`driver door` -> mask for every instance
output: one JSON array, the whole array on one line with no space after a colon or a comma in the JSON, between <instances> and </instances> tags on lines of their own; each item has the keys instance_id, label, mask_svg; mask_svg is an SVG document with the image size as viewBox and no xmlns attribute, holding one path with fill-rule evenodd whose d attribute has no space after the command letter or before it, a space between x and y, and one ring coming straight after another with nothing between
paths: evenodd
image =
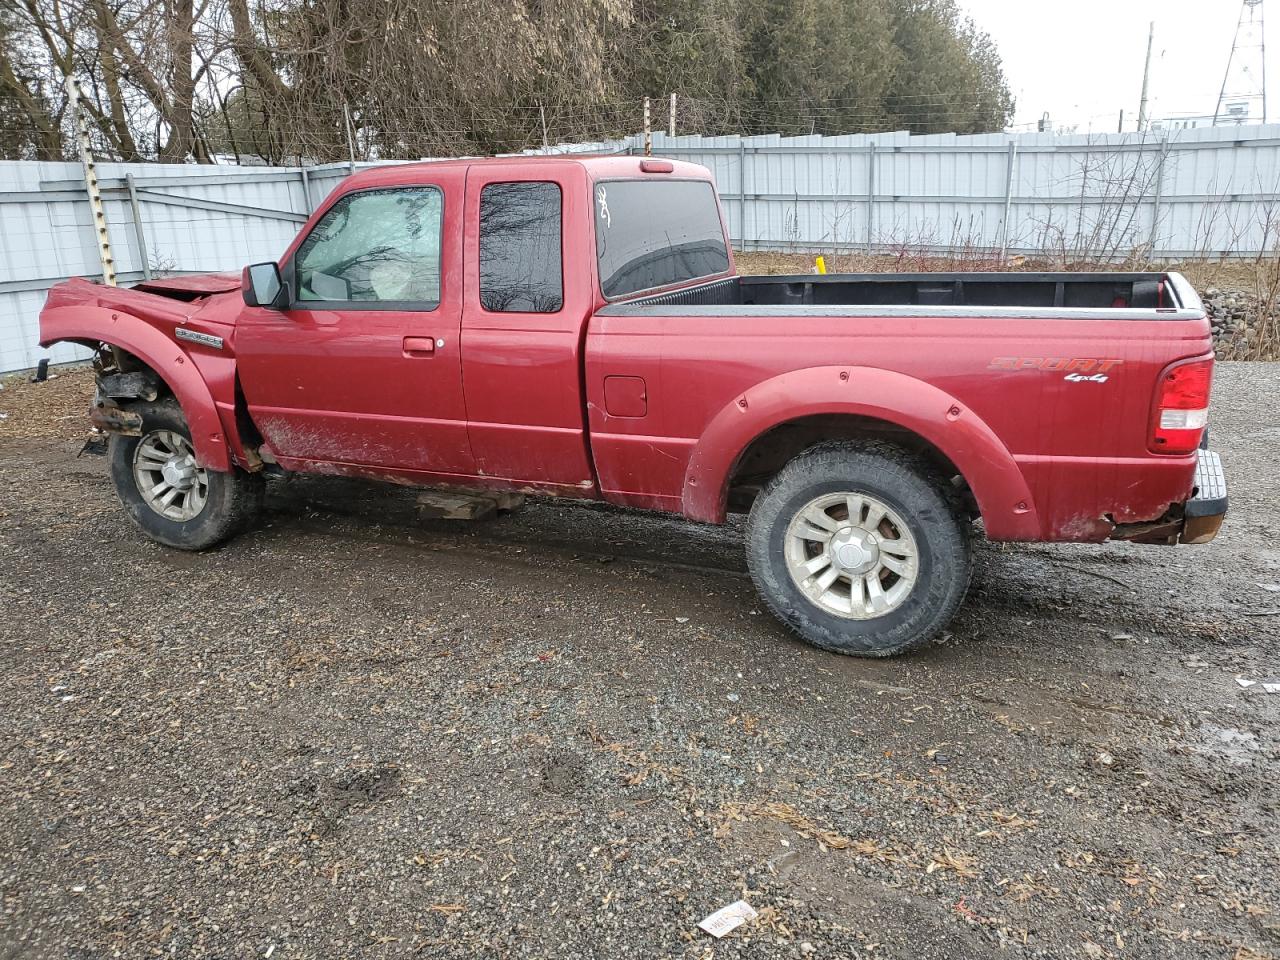
<instances>
[{"instance_id":1,"label":"driver door","mask_svg":"<svg viewBox=\"0 0 1280 960\"><path fill-rule=\"evenodd\" d=\"M292 302L283 309L246 307L236 329L236 351L243 389L254 421L283 467L301 470L320 462L443 476L474 475L475 465L467 433L460 360L463 171L443 169L424 183L349 190L332 202L282 266L281 274L291 282Z\"/></svg>"}]
</instances>

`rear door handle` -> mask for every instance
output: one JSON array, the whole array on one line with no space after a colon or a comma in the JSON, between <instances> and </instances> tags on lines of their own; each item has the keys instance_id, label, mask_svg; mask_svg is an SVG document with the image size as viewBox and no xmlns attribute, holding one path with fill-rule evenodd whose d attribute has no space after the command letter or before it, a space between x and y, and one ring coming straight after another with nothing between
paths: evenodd
<instances>
[{"instance_id":1,"label":"rear door handle","mask_svg":"<svg viewBox=\"0 0 1280 960\"><path fill-rule=\"evenodd\" d=\"M415 358L433 356L436 344L434 339L429 337L415 337L403 337L403 352L405 356Z\"/></svg>"}]
</instances>

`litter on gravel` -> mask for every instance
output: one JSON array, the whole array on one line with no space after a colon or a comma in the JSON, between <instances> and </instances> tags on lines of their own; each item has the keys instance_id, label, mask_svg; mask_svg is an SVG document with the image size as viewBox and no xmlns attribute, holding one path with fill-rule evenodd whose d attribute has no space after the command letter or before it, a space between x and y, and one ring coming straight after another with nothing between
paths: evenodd
<instances>
[{"instance_id":1,"label":"litter on gravel","mask_svg":"<svg viewBox=\"0 0 1280 960\"><path fill-rule=\"evenodd\" d=\"M1241 688L1247 690L1259 685L1265 694L1280 694L1280 678L1257 681L1237 676L1236 681Z\"/></svg>"},{"instance_id":2,"label":"litter on gravel","mask_svg":"<svg viewBox=\"0 0 1280 960\"><path fill-rule=\"evenodd\" d=\"M716 911L702 920L698 925L703 930L718 939L723 937L745 922L755 919L758 914L746 901L739 900Z\"/></svg>"}]
</instances>

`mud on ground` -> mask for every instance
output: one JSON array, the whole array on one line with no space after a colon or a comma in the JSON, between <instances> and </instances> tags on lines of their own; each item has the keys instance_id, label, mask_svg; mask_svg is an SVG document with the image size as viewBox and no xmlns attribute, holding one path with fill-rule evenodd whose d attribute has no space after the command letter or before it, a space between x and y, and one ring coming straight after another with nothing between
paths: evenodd
<instances>
[{"instance_id":1,"label":"mud on ground","mask_svg":"<svg viewBox=\"0 0 1280 960\"><path fill-rule=\"evenodd\" d=\"M116 504L102 459L76 458L90 383L82 372L39 386L9 380L0 396L0 698L0 957L469 957L1260 958L1280 955L1280 830L1276 829L1280 698L1236 681L1280 676L1280 502L1274 482L1280 367L1220 365L1212 436L1229 469L1233 510L1220 541L1204 548L980 546L975 589L945 639L903 660L849 660L803 647L764 613L743 570L740 528L715 529L596 506L542 500L490 523L420 522L408 491L327 480L276 483L264 526L215 552L188 556L143 540ZM761 916L718 942L695 928L705 914L744 897Z\"/></svg>"}]
</instances>

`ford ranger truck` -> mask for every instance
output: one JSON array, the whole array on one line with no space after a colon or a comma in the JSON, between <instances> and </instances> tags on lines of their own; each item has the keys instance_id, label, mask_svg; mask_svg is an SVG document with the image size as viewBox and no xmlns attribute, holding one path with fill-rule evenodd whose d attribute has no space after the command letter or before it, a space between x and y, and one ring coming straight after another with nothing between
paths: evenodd
<instances>
[{"instance_id":1,"label":"ford ranger truck","mask_svg":"<svg viewBox=\"0 0 1280 960\"><path fill-rule=\"evenodd\" d=\"M975 528L992 541L1203 543L1215 538L1227 508L1220 458L1206 448L1206 425L1214 360L1206 314L1194 289L1177 273L1024 273L738 276L712 179L703 167L661 159L550 157L468 160L379 167L351 176L324 202L280 258L233 274L169 277L121 289L75 279L52 288L40 319L42 344L71 341L97 349L93 428L107 435L111 477L125 510L143 533L172 548L207 549L249 526L262 508L265 478L290 473L336 474L425 486L599 500L715 524L744 513L746 558L756 587L773 614L806 641L843 654L897 654L938 634L966 595Z\"/></svg>"}]
</instances>

